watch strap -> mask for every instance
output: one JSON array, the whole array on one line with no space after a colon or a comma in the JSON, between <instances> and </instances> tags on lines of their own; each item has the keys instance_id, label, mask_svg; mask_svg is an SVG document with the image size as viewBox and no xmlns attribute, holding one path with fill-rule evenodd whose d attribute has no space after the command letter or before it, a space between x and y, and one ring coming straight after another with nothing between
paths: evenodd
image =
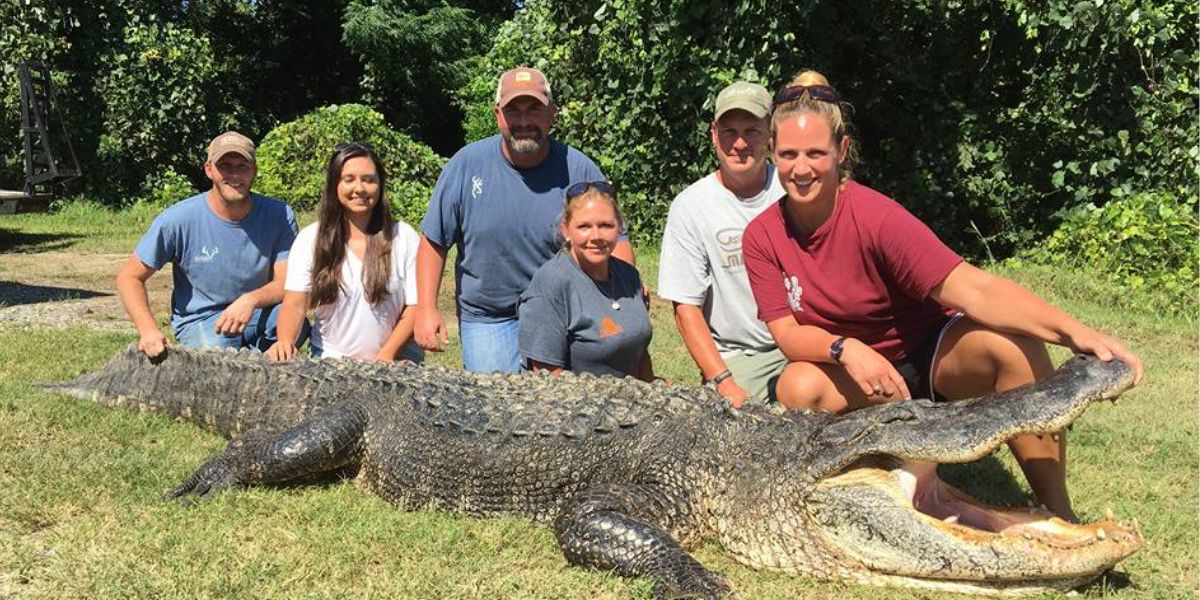
<instances>
[{"instance_id":1,"label":"watch strap","mask_svg":"<svg viewBox=\"0 0 1200 600\"><path fill-rule=\"evenodd\" d=\"M710 379L709 382L715 385L718 385L725 380L733 376L729 369L725 369Z\"/></svg>"},{"instance_id":2,"label":"watch strap","mask_svg":"<svg viewBox=\"0 0 1200 600\"><path fill-rule=\"evenodd\" d=\"M830 358L832 358L835 362L840 364L842 355L844 348L844 344L846 340L846 336L841 336L832 342L828 350Z\"/></svg>"}]
</instances>

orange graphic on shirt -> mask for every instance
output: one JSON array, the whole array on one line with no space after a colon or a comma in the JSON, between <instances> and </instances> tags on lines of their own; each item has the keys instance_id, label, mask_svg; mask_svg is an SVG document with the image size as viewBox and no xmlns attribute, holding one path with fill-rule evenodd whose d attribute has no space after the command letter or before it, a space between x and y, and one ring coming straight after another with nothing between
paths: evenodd
<instances>
[{"instance_id":1,"label":"orange graphic on shirt","mask_svg":"<svg viewBox=\"0 0 1200 600\"><path fill-rule=\"evenodd\" d=\"M600 337L603 339L620 333L624 330L609 316L605 316L602 320L600 326Z\"/></svg>"}]
</instances>

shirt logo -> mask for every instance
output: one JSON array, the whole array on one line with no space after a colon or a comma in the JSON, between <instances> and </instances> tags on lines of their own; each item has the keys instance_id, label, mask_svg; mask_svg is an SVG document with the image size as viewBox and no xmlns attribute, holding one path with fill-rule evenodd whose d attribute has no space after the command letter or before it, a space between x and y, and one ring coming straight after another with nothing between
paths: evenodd
<instances>
[{"instance_id":1,"label":"shirt logo","mask_svg":"<svg viewBox=\"0 0 1200 600\"><path fill-rule=\"evenodd\" d=\"M193 257L193 263L208 263L212 262L219 251L219 247L215 246L211 249L206 246L202 246L201 254Z\"/></svg>"},{"instance_id":2,"label":"shirt logo","mask_svg":"<svg viewBox=\"0 0 1200 600\"><path fill-rule=\"evenodd\" d=\"M787 299L789 306L793 312L803 312L803 308L801 304L802 296L802 288L796 276L789 276L785 274L784 279L784 284L787 291Z\"/></svg>"},{"instance_id":3,"label":"shirt logo","mask_svg":"<svg viewBox=\"0 0 1200 600\"><path fill-rule=\"evenodd\" d=\"M721 253L721 266L727 270L737 268L743 266L742 255L742 244L743 230L739 228L726 228L717 232L715 237Z\"/></svg>"},{"instance_id":4,"label":"shirt logo","mask_svg":"<svg viewBox=\"0 0 1200 600\"><path fill-rule=\"evenodd\" d=\"M481 177L477 176L472 176L472 185L471 192L472 198L478 198L483 192L483 181Z\"/></svg>"},{"instance_id":5,"label":"shirt logo","mask_svg":"<svg viewBox=\"0 0 1200 600\"><path fill-rule=\"evenodd\" d=\"M600 337L603 339L616 335L622 332L624 330L609 316L604 316L600 325Z\"/></svg>"}]
</instances>

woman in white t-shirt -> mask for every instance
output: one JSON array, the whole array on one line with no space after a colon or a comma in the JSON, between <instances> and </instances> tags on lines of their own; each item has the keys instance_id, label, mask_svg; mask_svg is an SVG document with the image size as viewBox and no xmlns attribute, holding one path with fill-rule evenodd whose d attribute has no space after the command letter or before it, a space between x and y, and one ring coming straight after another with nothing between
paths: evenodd
<instances>
[{"instance_id":1,"label":"woman in white t-shirt","mask_svg":"<svg viewBox=\"0 0 1200 600\"><path fill-rule=\"evenodd\" d=\"M419 238L410 225L393 219L384 196L386 177L383 166L371 147L361 142L338 145L328 164L318 221L300 231L289 253L284 295L277 325L279 341L266 351L271 360L288 360L296 356L296 342L307 310L315 312L310 342L313 355L390 361L402 357L419 363L423 357L419 348L411 342L416 300L415 261Z\"/></svg>"}]
</instances>

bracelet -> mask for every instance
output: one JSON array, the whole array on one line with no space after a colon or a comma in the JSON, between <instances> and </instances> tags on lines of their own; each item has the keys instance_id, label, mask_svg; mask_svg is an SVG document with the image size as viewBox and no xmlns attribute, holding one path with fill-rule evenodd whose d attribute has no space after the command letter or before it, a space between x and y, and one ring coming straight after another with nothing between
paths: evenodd
<instances>
[{"instance_id":1,"label":"bracelet","mask_svg":"<svg viewBox=\"0 0 1200 600\"><path fill-rule=\"evenodd\" d=\"M840 364L845 342L847 338L843 336L836 339L829 347L829 355L833 360L836 363Z\"/></svg>"},{"instance_id":2,"label":"bracelet","mask_svg":"<svg viewBox=\"0 0 1200 600\"><path fill-rule=\"evenodd\" d=\"M715 385L718 385L725 380L733 376L729 369L725 369L710 379L709 382Z\"/></svg>"}]
</instances>

